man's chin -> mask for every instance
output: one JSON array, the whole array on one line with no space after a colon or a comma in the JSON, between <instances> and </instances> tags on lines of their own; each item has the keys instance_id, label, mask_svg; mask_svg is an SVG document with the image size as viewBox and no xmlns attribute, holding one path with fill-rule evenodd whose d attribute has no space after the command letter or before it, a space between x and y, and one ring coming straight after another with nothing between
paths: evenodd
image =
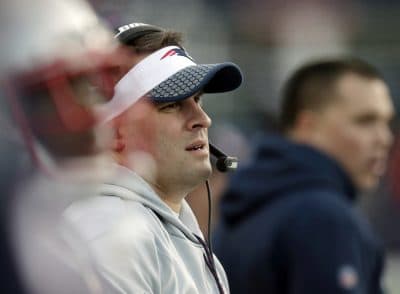
<instances>
[{"instance_id":1,"label":"man's chin","mask_svg":"<svg viewBox=\"0 0 400 294\"><path fill-rule=\"evenodd\" d=\"M366 191L367 191L375 189L378 185L381 177L380 177L373 175L369 175L371 176L367 176L362 179L359 180L357 184L359 190Z\"/></svg>"},{"instance_id":2,"label":"man's chin","mask_svg":"<svg viewBox=\"0 0 400 294\"><path fill-rule=\"evenodd\" d=\"M193 167L193 171L198 178L199 182L204 181L205 181L211 176L212 172L212 168L210 163L208 161L208 163L201 165L198 166L194 165Z\"/></svg>"},{"instance_id":3,"label":"man's chin","mask_svg":"<svg viewBox=\"0 0 400 294\"><path fill-rule=\"evenodd\" d=\"M212 173L212 169L211 164L210 164L206 166L205 165L203 169L199 171L199 177L200 177L205 180L206 180L210 177Z\"/></svg>"}]
</instances>

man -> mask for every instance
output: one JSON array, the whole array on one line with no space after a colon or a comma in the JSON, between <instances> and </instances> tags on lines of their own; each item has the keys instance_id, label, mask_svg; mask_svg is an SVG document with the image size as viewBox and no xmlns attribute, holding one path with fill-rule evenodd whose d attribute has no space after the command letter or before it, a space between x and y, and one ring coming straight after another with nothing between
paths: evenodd
<instances>
[{"instance_id":1,"label":"man","mask_svg":"<svg viewBox=\"0 0 400 294\"><path fill-rule=\"evenodd\" d=\"M93 249L101 274L112 283L117 293L228 293L229 289L223 268L206 245L194 215L183 198L198 185L205 183L211 172L207 131L211 124L211 120L202 108L201 97L203 93L213 93L230 91L238 87L242 79L240 69L232 63L197 65L181 46L179 34L146 24L134 23L119 28L118 38L131 49L132 62L115 71L119 79L112 100L98 108L98 116L104 123L111 122L114 134L113 155L116 164L111 167L115 174L99 188L99 195L72 205L65 215L74 222Z\"/></svg>"},{"instance_id":2,"label":"man","mask_svg":"<svg viewBox=\"0 0 400 294\"><path fill-rule=\"evenodd\" d=\"M383 266L383 254L381 245L365 220L353 206L358 191L374 188L384 171L388 152L392 142L389 124L394 112L388 89L382 78L373 67L360 60L335 59L317 62L306 65L296 71L286 84L283 99L281 121L286 139L270 136L263 139L257 149L252 163L234 175L229 189L223 199L221 207L221 223L216 233L215 246L216 253L226 269L233 293L325 293L381 293L381 278Z\"/></svg>"}]
</instances>

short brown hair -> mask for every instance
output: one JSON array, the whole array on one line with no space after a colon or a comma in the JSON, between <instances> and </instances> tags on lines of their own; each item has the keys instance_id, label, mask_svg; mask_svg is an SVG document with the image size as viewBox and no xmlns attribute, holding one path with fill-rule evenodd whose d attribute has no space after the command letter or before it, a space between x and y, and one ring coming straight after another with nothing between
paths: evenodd
<instances>
[{"instance_id":1,"label":"short brown hair","mask_svg":"<svg viewBox=\"0 0 400 294\"><path fill-rule=\"evenodd\" d=\"M158 32L150 32L137 38L131 40L124 44L134 49L136 53L151 53L156 51L164 47L169 46L177 46L182 47L183 40L182 38L182 34L178 32L169 30L165 30Z\"/></svg>"},{"instance_id":2,"label":"short brown hair","mask_svg":"<svg viewBox=\"0 0 400 294\"><path fill-rule=\"evenodd\" d=\"M351 73L369 79L378 79L383 80L381 74L371 65L361 59L351 58L343 58L339 59L331 59L318 61L307 64L299 68L288 80L284 86L281 106L280 121L280 126L284 132L290 130L294 125L300 111L307 109L314 110L318 110L327 105L335 96L335 88L337 80L344 75Z\"/></svg>"}]
</instances>

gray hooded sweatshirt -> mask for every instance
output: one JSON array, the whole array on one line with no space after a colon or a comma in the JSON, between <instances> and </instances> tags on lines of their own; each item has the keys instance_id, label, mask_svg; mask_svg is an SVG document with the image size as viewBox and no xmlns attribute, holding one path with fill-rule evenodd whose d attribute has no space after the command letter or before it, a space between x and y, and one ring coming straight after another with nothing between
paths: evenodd
<instances>
[{"instance_id":1,"label":"gray hooded sweatshirt","mask_svg":"<svg viewBox=\"0 0 400 294\"><path fill-rule=\"evenodd\" d=\"M116 166L116 171L111 180L101 185L97 196L84 199L74 203L65 211L65 217L75 225L93 253L98 270L108 285L112 285L112 293L152 293L156 294L167 293L183 293L192 294L219 293L215 276L206 264L204 247L197 237L203 237L194 214L184 199L179 216L170 209L144 180L132 171L121 166ZM229 293L226 275L219 261L214 256L216 274L225 293Z\"/></svg>"}]
</instances>

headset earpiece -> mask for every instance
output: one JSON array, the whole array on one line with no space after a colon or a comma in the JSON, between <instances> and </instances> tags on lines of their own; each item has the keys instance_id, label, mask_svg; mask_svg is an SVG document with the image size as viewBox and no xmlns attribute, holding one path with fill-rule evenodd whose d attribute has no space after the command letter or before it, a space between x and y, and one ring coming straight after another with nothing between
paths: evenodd
<instances>
[{"instance_id":1,"label":"headset earpiece","mask_svg":"<svg viewBox=\"0 0 400 294\"><path fill-rule=\"evenodd\" d=\"M165 30L161 28L160 27L148 24L142 23L129 23L131 24L124 25L118 28L117 28L115 36L122 44L126 45L130 45L137 39L147 34L155 32L161 32Z\"/></svg>"}]
</instances>

